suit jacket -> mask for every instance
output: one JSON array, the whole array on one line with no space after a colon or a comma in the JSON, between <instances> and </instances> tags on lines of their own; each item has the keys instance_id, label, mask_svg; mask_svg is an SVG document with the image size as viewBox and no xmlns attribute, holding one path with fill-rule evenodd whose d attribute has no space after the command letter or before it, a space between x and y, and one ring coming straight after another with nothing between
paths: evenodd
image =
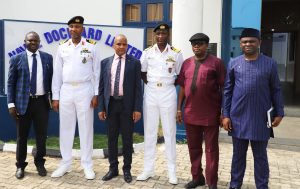
<instances>
[{"instance_id":1,"label":"suit jacket","mask_svg":"<svg viewBox=\"0 0 300 189\"><path fill-rule=\"evenodd\" d=\"M123 93L124 111L130 113L134 111L141 112L142 108L142 101L141 78L141 65L139 60L130 55L126 55L124 75L123 88ZM99 88L99 112L104 111L108 114L108 107L111 94L111 68L113 61L114 55L101 61L101 70Z\"/></svg>"},{"instance_id":2,"label":"suit jacket","mask_svg":"<svg viewBox=\"0 0 300 189\"><path fill-rule=\"evenodd\" d=\"M10 64L9 68L7 86L7 103L14 103L18 113L21 115L24 115L28 106L29 99L30 93L30 74L27 55L26 51L12 57L10 60ZM53 58L50 54L40 51L39 50L42 64L43 76L43 81L44 89L47 99L49 94L51 96L51 86L53 70Z\"/></svg>"}]
</instances>

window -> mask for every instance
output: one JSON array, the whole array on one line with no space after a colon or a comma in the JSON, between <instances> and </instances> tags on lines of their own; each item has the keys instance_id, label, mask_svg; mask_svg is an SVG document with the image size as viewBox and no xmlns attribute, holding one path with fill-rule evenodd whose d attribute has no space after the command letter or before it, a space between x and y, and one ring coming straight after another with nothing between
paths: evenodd
<instances>
[{"instance_id":1,"label":"window","mask_svg":"<svg viewBox=\"0 0 300 189\"><path fill-rule=\"evenodd\" d=\"M163 4L161 3L157 3L155 4L147 4L147 21L151 22L152 21L162 21L163 19Z\"/></svg>"},{"instance_id":2,"label":"window","mask_svg":"<svg viewBox=\"0 0 300 189\"><path fill-rule=\"evenodd\" d=\"M125 5L125 21L128 22L140 22L141 20L141 5L139 4L129 4Z\"/></svg>"},{"instance_id":3,"label":"window","mask_svg":"<svg viewBox=\"0 0 300 189\"><path fill-rule=\"evenodd\" d=\"M164 22L170 26L170 45L172 41L172 33L171 26L172 28L173 8L173 0L122 0L122 10L123 14L122 18L123 22L123 26L138 27L145 28L144 45L145 48L151 46L156 43L155 39L155 35L153 31L157 24Z\"/></svg>"},{"instance_id":4,"label":"window","mask_svg":"<svg viewBox=\"0 0 300 189\"><path fill-rule=\"evenodd\" d=\"M154 28L147 28L147 34L146 38L147 36L146 47L153 46L151 45L155 44L155 33L153 32Z\"/></svg>"}]
</instances>

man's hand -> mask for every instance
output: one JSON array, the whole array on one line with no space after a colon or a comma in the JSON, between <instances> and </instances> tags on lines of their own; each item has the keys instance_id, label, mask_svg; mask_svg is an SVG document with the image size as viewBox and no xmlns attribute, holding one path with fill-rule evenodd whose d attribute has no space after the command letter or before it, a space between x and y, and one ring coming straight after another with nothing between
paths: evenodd
<instances>
[{"instance_id":1,"label":"man's hand","mask_svg":"<svg viewBox=\"0 0 300 189\"><path fill-rule=\"evenodd\" d=\"M96 108L98 105L98 96L94 96L91 101L91 105L89 105L93 108Z\"/></svg>"},{"instance_id":2,"label":"man's hand","mask_svg":"<svg viewBox=\"0 0 300 189\"><path fill-rule=\"evenodd\" d=\"M220 115L219 120L219 124L221 128L223 127L222 123L223 124L222 122L224 118L223 115Z\"/></svg>"},{"instance_id":3,"label":"man's hand","mask_svg":"<svg viewBox=\"0 0 300 189\"><path fill-rule=\"evenodd\" d=\"M52 109L57 112L59 111L59 100L53 100L52 103Z\"/></svg>"},{"instance_id":4,"label":"man's hand","mask_svg":"<svg viewBox=\"0 0 300 189\"><path fill-rule=\"evenodd\" d=\"M231 132L232 128L231 122L230 118L223 118L222 123L223 128L227 131Z\"/></svg>"},{"instance_id":5,"label":"man's hand","mask_svg":"<svg viewBox=\"0 0 300 189\"><path fill-rule=\"evenodd\" d=\"M272 123L272 127L277 127L280 123L282 119L282 117L278 117L280 116L276 117L275 117L273 122Z\"/></svg>"},{"instance_id":6,"label":"man's hand","mask_svg":"<svg viewBox=\"0 0 300 189\"><path fill-rule=\"evenodd\" d=\"M19 115L15 107L11 107L10 109L9 107L9 113L13 118L17 120L18 118L19 120Z\"/></svg>"},{"instance_id":7,"label":"man's hand","mask_svg":"<svg viewBox=\"0 0 300 189\"><path fill-rule=\"evenodd\" d=\"M104 111L102 111L98 113L98 115L99 119L103 121L106 120L106 112Z\"/></svg>"},{"instance_id":8,"label":"man's hand","mask_svg":"<svg viewBox=\"0 0 300 189\"><path fill-rule=\"evenodd\" d=\"M182 112L181 111L177 111L176 117L176 121L180 124L182 124L182 120L183 122L182 117Z\"/></svg>"},{"instance_id":9,"label":"man's hand","mask_svg":"<svg viewBox=\"0 0 300 189\"><path fill-rule=\"evenodd\" d=\"M141 112L134 111L133 114L133 119L134 123L135 123L140 120L141 116Z\"/></svg>"}]
</instances>

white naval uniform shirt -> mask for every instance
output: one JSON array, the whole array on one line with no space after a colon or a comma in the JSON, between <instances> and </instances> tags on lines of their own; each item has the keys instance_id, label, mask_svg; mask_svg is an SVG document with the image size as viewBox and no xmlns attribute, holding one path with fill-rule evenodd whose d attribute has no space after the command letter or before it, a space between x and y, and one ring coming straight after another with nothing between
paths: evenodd
<instances>
[{"instance_id":1,"label":"white naval uniform shirt","mask_svg":"<svg viewBox=\"0 0 300 189\"><path fill-rule=\"evenodd\" d=\"M147 81L150 82L161 82L165 84L174 84L176 77L176 75L179 75L180 71L183 61L183 57L181 52L168 44L167 43L166 47L163 52L160 51L156 43L155 45L144 50L140 60L141 60L141 71L143 72L147 72Z\"/></svg>"},{"instance_id":2,"label":"white naval uniform shirt","mask_svg":"<svg viewBox=\"0 0 300 189\"><path fill-rule=\"evenodd\" d=\"M98 95L98 91L100 72L100 61L99 54L96 50L95 45L89 42L84 38L82 37L80 42L75 46L72 41L72 39L70 39L59 46L56 56L53 73L52 86L53 100L59 100L60 96L60 90L63 83L80 83L87 82L91 81L94 87L94 91L95 95Z\"/></svg>"}]
</instances>

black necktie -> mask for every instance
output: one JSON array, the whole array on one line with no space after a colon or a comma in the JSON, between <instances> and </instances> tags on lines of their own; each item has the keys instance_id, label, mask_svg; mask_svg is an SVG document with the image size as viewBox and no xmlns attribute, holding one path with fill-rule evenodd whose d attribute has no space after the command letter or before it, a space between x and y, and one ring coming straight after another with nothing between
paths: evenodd
<instances>
[{"instance_id":1,"label":"black necktie","mask_svg":"<svg viewBox=\"0 0 300 189\"><path fill-rule=\"evenodd\" d=\"M118 63L115 77L114 90L113 96L119 96L119 87L120 79L121 65L121 61L122 57L120 55L119 57L119 61Z\"/></svg>"},{"instance_id":2,"label":"black necktie","mask_svg":"<svg viewBox=\"0 0 300 189\"><path fill-rule=\"evenodd\" d=\"M36 93L36 88L37 72L37 63L36 54L32 54L33 59L32 64L31 82L30 83L30 93L33 95L37 94Z\"/></svg>"}]
</instances>

